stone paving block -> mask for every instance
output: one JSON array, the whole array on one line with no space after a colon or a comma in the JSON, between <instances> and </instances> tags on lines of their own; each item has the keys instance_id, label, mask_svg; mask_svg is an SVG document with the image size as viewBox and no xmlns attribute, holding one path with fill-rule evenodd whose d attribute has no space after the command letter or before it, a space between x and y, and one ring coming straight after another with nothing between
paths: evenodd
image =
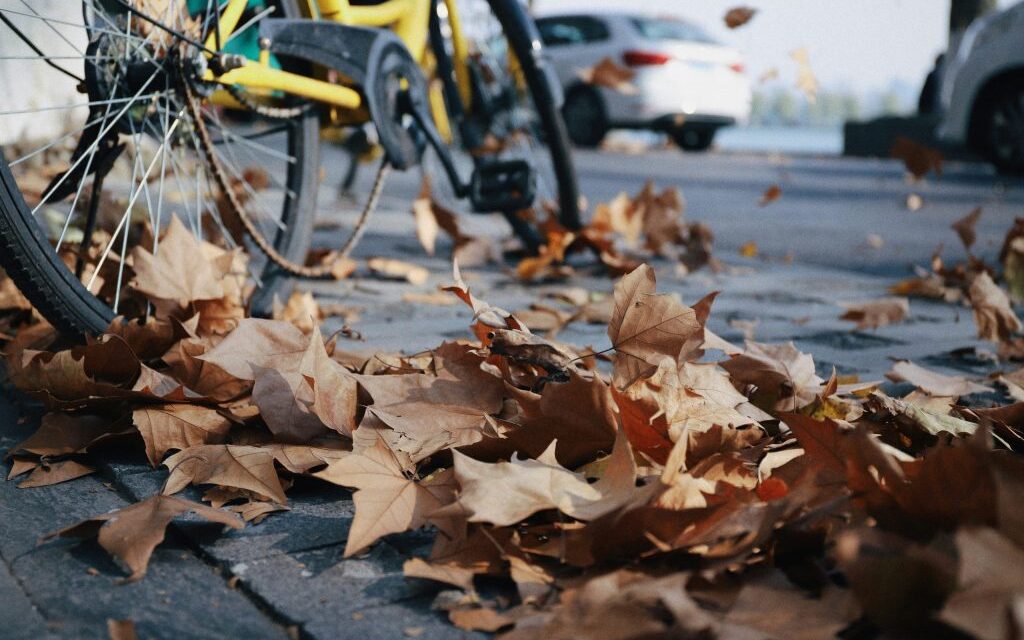
<instances>
[{"instance_id":1,"label":"stone paving block","mask_svg":"<svg viewBox=\"0 0 1024 640\"><path fill-rule=\"evenodd\" d=\"M3 637L16 638L47 638L54 637L45 620L23 591L17 579L9 569L5 562L0 562L0 627Z\"/></svg>"},{"instance_id":2,"label":"stone paving block","mask_svg":"<svg viewBox=\"0 0 1024 640\"><path fill-rule=\"evenodd\" d=\"M180 531L202 547L207 553L226 566L236 563L277 554L286 554L333 545L344 545L354 512L349 491L320 481L299 479L294 487L288 492L290 510L271 514L259 524L247 524L243 530L232 530L221 535L211 536L209 529L202 527L202 520L193 515L180 518L175 525ZM120 478L119 484L138 501L159 492L167 475L164 470L145 474L134 474ZM189 488L177 495L199 501L203 492L203 488Z\"/></svg>"},{"instance_id":3,"label":"stone paving block","mask_svg":"<svg viewBox=\"0 0 1024 640\"><path fill-rule=\"evenodd\" d=\"M56 540L37 546L37 540L43 535L83 519L129 504L97 477L89 476L72 482L31 489L18 489L15 482L0 482L0 557L19 582L25 600L11 600L17 617L41 616L56 638L107 638L106 619L134 619L141 638L222 638L226 637L287 638L283 628L240 592L229 587L225 578L174 539L174 533L154 554L145 579L125 586L115 582L126 575L94 541ZM35 631L24 633L0 633L5 640L36 637ZM215 529L220 526L207 523L205 527Z\"/></svg>"}]
</instances>

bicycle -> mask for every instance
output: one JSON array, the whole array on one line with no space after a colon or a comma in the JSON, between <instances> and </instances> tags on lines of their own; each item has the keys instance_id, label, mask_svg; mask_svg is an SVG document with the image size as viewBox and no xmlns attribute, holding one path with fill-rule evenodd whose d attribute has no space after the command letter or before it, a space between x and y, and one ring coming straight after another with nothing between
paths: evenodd
<instances>
[{"instance_id":1,"label":"bicycle","mask_svg":"<svg viewBox=\"0 0 1024 640\"><path fill-rule=\"evenodd\" d=\"M145 315L123 296L130 272L125 260L135 246L158 253L160 231L175 214L199 237L228 249L241 247L254 257L249 272L258 289L252 306L263 308L289 277L325 277L329 268L307 266L319 188L321 127L372 127L384 156L374 186L343 250L353 246L379 194L389 166L403 171L420 164L428 153L437 158L455 196L469 203L474 212L502 212L528 249L541 243L528 211L538 203L554 209L562 226L579 227L578 193L560 106L560 89L544 59L536 28L519 0L384 0L373 5L337 0L83 0L73 16L63 3L0 0L0 74L33 73L42 92L53 92L61 80L63 103L32 106L33 96L12 91L0 101L0 264L27 298L59 330L75 338L102 332L116 315ZM47 115L68 114L57 130ZM44 13L55 5L66 8L58 15ZM37 135L23 136L19 124Z\"/></svg>"}]
</instances>

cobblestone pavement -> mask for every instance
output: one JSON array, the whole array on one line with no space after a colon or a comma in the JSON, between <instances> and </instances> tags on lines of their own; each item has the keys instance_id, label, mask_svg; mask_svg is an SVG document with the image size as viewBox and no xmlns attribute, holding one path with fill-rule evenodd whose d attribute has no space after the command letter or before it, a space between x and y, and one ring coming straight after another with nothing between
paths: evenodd
<instances>
[{"instance_id":1,"label":"cobblestone pavement","mask_svg":"<svg viewBox=\"0 0 1024 640\"><path fill-rule=\"evenodd\" d=\"M133 619L141 638L468 638L430 608L437 587L401 577L402 560L429 549L425 532L390 537L361 558L343 560L342 553L353 505L346 491L310 481L298 483L290 493L292 511L272 515L261 524L219 537L216 526L187 518L171 528L168 541L156 551L145 580L127 586L114 584L122 574L96 544L65 541L36 544L42 534L156 493L167 474L148 467L141 451L98 450L101 472L70 483L20 491L14 482L0 482L0 638L104 638L107 619ZM833 368L869 379L882 377L892 357L907 358L942 371L983 374L988 366L979 358L954 356L953 350L965 347L989 348L975 340L969 312L960 307L913 300L909 322L860 333L837 319L842 310L838 303L876 298L912 263L924 264L938 242L956 243L947 225L979 203L986 205L980 247L991 256L999 233L1024 211L1021 185L1004 185L980 168L954 166L942 183L922 186L929 209L909 214L899 202L908 189L897 166L880 162L709 156L699 162L674 155L624 156L587 154L579 158L584 188L602 200L623 188L636 191L644 175L655 175L661 184L682 184L690 201L692 217L705 218L719 235L719 256L728 266L721 274L701 272L680 280L669 263L657 263L660 290L677 292L690 303L709 291L721 289L709 326L721 336L740 343L743 337L735 320L752 322L756 339L769 342L794 340L802 350L812 352L823 376ZM417 180L401 177L360 248L361 256L384 255L414 260L431 270L430 281L420 286L372 280L312 286L322 299L362 309L354 326L364 338L351 348L421 350L467 335L468 311L461 306L412 305L401 301L406 291L428 292L451 279L445 246L433 258L425 256L413 237L407 203ZM466 278L476 295L511 310L527 307L552 285L522 286L509 277L507 263L469 271ZM0 452L30 434L36 422L18 397L8 393L0 402ZM599 349L608 345L603 327L574 323L558 338ZM769 256L794 252L794 263L739 259L736 246L755 238ZM582 261L574 285L609 293L613 284ZM774 180L783 183L783 199L763 211L755 205L760 193ZM889 249L869 252L862 246L867 233L893 234ZM469 225L488 233L490 221L474 218ZM317 237L327 244L333 232L326 224ZM340 321L330 320L324 332L339 328Z\"/></svg>"}]
</instances>

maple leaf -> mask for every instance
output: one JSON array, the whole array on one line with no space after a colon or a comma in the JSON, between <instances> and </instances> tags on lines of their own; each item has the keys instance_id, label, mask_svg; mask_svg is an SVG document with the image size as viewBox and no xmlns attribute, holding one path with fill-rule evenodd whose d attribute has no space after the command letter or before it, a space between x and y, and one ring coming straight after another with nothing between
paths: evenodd
<instances>
[{"instance_id":1,"label":"maple leaf","mask_svg":"<svg viewBox=\"0 0 1024 640\"><path fill-rule=\"evenodd\" d=\"M752 398L755 404L767 410L790 411L803 407L814 401L824 381L816 374L812 357L799 351L792 343L774 345L747 341L744 352L718 364L730 374L734 383L753 386L758 390Z\"/></svg>"},{"instance_id":2,"label":"maple leaf","mask_svg":"<svg viewBox=\"0 0 1024 640\"><path fill-rule=\"evenodd\" d=\"M888 297L860 303L847 303L842 305L848 310L840 316L841 320L856 322L856 329L873 329L901 322L910 315L909 299L901 297Z\"/></svg>"},{"instance_id":3,"label":"maple leaf","mask_svg":"<svg viewBox=\"0 0 1024 640\"><path fill-rule=\"evenodd\" d=\"M637 73L631 69L618 64L609 57L604 57L596 65L579 71L578 76L583 83L606 87L627 95L638 93L637 87L631 81Z\"/></svg>"},{"instance_id":4,"label":"maple leaf","mask_svg":"<svg viewBox=\"0 0 1024 640\"><path fill-rule=\"evenodd\" d=\"M254 381L253 398L269 428L278 436L302 443L322 434L327 427L347 436L354 430L356 381L341 365L328 358L322 338L316 327L309 337L291 323L269 320L246 319L225 339L212 350L197 358L213 364L237 378Z\"/></svg>"},{"instance_id":5,"label":"maple leaf","mask_svg":"<svg viewBox=\"0 0 1024 640\"><path fill-rule=\"evenodd\" d=\"M142 407L134 410L132 419L144 441L147 458L155 468L167 452L172 449L183 450L195 445L224 443L231 425L229 421L215 410L202 406L178 404Z\"/></svg>"},{"instance_id":6,"label":"maple leaf","mask_svg":"<svg viewBox=\"0 0 1024 640\"><path fill-rule=\"evenodd\" d=\"M994 283L990 275L984 271L974 277L969 286L968 296L971 303L973 316L978 329L978 334L980 338L996 342L1002 342L1008 340L1013 334L1021 331L1022 325L1020 320L1012 309L1009 299L1006 293Z\"/></svg>"},{"instance_id":7,"label":"maple leaf","mask_svg":"<svg viewBox=\"0 0 1024 640\"><path fill-rule=\"evenodd\" d=\"M686 462L687 451L715 426L727 428L756 424L756 421L738 412L734 407L747 399L732 388L730 393L723 388L729 383L722 375L717 381L711 370L700 366L693 366L690 380L685 379L687 368L681 376L674 361L664 357L656 372L649 377L638 381L623 390L613 389L613 394L620 411L624 428L635 448L663 465L679 442L679 464ZM689 464L695 463L692 455Z\"/></svg>"},{"instance_id":8,"label":"maple leaf","mask_svg":"<svg viewBox=\"0 0 1024 640\"><path fill-rule=\"evenodd\" d=\"M113 512L99 515L43 537L45 541L57 536L66 537L88 538L96 536L100 545L131 573L123 582L135 582L145 575L152 552L164 539L166 526L176 517L188 512L193 512L207 520L240 530L244 526L237 517L202 504L164 495L154 495L144 500Z\"/></svg>"},{"instance_id":9,"label":"maple leaf","mask_svg":"<svg viewBox=\"0 0 1024 640\"><path fill-rule=\"evenodd\" d=\"M540 510L555 509L578 520L591 520L615 510L631 498L634 492L636 470L625 433L619 433L601 479L592 485L584 476L562 467L555 456L555 442L536 459L521 460L515 457L509 462L487 463L478 461L457 451L453 451L455 477L460 488L457 503L468 515L469 522L484 522L502 526L514 525Z\"/></svg>"},{"instance_id":10,"label":"maple leaf","mask_svg":"<svg viewBox=\"0 0 1024 640\"><path fill-rule=\"evenodd\" d=\"M993 391L992 388L972 382L961 376L948 376L926 369L906 360L900 360L895 362L890 371L886 375L889 379L898 382L906 382L914 385L929 395L955 398L976 393L985 393Z\"/></svg>"},{"instance_id":11,"label":"maple leaf","mask_svg":"<svg viewBox=\"0 0 1024 640\"><path fill-rule=\"evenodd\" d=\"M47 486L76 479L95 472L95 468L83 464L73 459L69 459L52 462L41 462L26 479L19 483L18 488L26 488Z\"/></svg>"},{"instance_id":12,"label":"maple leaf","mask_svg":"<svg viewBox=\"0 0 1024 640\"><path fill-rule=\"evenodd\" d=\"M539 395L528 391L511 388L507 391L519 406L516 415L506 417L503 421L516 426L505 435L510 448L532 458L539 456L555 441L555 456L559 463L568 468L575 468L601 454L610 452L614 444L616 431L616 421L613 402L608 385L597 376L588 378L574 372L564 384L546 384Z\"/></svg>"},{"instance_id":13,"label":"maple leaf","mask_svg":"<svg viewBox=\"0 0 1024 640\"><path fill-rule=\"evenodd\" d=\"M698 351L704 340L704 326L716 293L708 295L693 307L687 307L670 295L656 293L656 281L654 270L648 265L642 265L617 283L614 290L615 308L608 329L608 335L617 354L613 371L613 385L620 389L624 389L638 379L652 374L657 368L662 357L666 356L680 361L690 359Z\"/></svg>"},{"instance_id":14,"label":"maple leaf","mask_svg":"<svg viewBox=\"0 0 1024 640\"><path fill-rule=\"evenodd\" d=\"M350 557L366 549L382 536L419 528L428 523L431 514L452 501L454 490L450 472L443 472L423 482L408 476L386 443L378 438L374 446L331 462L325 469L313 475L336 485L357 489L353 496L356 513L349 532L344 555Z\"/></svg>"},{"instance_id":15,"label":"maple leaf","mask_svg":"<svg viewBox=\"0 0 1024 640\"><path fill-rule=\"evenodd\" d=\"M729 29L735 29L748 23L754 16L758 10L748 7L736 7L727 11L724 17L724 22Z\"/></svg>"},{"instance_id":16,"label":"maple leaf","mask_svg":"<svg viewBox=\"0 0 1024 640\"><path fill-rule=\"evenodd\" d=\"M764 207L779 199L782 194L782 189L778 184L774 184L768 187L759 200L759 206Z\"/></svg>"},{"instance_id":17,"label":"maple leaf","mask_svg":"<svg viewBox=\"0 0 1024 640\"><path fill-rule=\"evenodd\" d=\"M968 253L975 242L977 238L976 226L981 216L983 211L981 207L977 207L966 216L958 220L951 225L952 229L957 233Z\"/></svg>"},{"instance_id":18,"label":"maple leaf","mask_svg":"<svg viewBox=\"0 0 1024 640\"><path fill-rule=\"evenodd\" d=\"M495 414L501 409L503 384L499 378L481 369L484 358L466 347L453 343L446 343L435 351L438 375L412 374L381 376L358 375L356 379L375 401L366 410L396 432L397 436L392 443L396 450L409 454L414 462L426 458L440 450L473 444L483 438L483 430L491 421L490 415Z\"/></svg>"},{"instance_id":19,"label":"maple leaf","mask_svg":"<svg viewBox=\"0 0 1024 640\"><path fill-rule=\"evenodd\" d=\"M903 161L907 169L915 178L919 180L932 171L938 176L942 175L943 156L940 152L903 136L898 136L890 151L890 156Z\"/></svg>"},{"instance_id":20,"label":"maple leaf","mask_svg":"<svg viewBox=\"0 0 1024 640\"><path fill-rule=\"evenodd\" d=\"M1019 621L1020 600L1024 595L1024 551L994 530L985 528L966 528L956 532L956 543L959 559L957 589L945 603L939 618L977 638L991 639L1010 638L1016 633L1014 620Z\"/></svg>"},{"instance_id":21,"label":"maple leaf","mask_svg":"<svg viewBox=\"0 0 1024 640\"><path fill-rule=\"evenodd\" d=\"M155 255L141 246L135 247L132 252L133 268L135 276L130 285L151 300L171 302L182 308L197 300L216 300L224 297L225 293L221 280L229 273L222 263L207 260L202 257L202 246L185 227L177 216L171 216L171 220L159 241L159 250Z\"/></svg>"},{"instance_id":22,"label":"maple leaf","mask_svg":"<svg viewBox=\"0 0 1024 640\"><path fill-rule=\"evenodd\" d=\"M123 420L117 419L113 420L108 416L101 415L57 413L48 413L42 417L39 428L28 438L10 449L8 457L14 454L31 454L41 457L53 457L86 452L92 446L109 438L129 433L128 426Z\"/></svg>"},{"instance_id":23,"label":"maple leaf","mask_svg":"<svg viewBox=\"0 0 1024 640\"><path fill-rule=\"evenodd\" d=\"M286 504L287 500L276 471L272 452L255 446L208 444L189 447L167 458L163 463L170 471L163 491L165 495L171 495L191 484L214 484L248 490L274 500L280 504Z\"/></svg>"}]
</instances>

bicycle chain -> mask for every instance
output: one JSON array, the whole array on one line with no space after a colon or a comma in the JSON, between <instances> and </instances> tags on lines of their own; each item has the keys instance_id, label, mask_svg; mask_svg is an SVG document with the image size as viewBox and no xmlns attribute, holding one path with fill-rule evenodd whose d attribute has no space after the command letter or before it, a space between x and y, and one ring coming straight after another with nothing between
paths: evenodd
<instances>
[{"instance_id":1,"label":"bicycle chain","mask_svg":"<svg viewBox=\"0 0 1024 640\"><path fill-rule=\"evenodd\" d=\"M246 234L268 258L272 262L290 275L304 278L319 279L333 277L333 268L340 261L346 259L360 237L368 218L377 207L390 166L386 160L381 163L368 199L355 226L352 234L337 255L330 263L313 267L297 263L280 254L263 236L248 215L236 192L232 187L222 166L215 152L213 143L201 113L199 102L188 80L183 80L182 84L186 100L186 105L199 137L200 144L219 188L228 204L229 213L240 223Z\"/></svg>"},{"instance_id":2,"label":"bicycle chain","mask_svg":"<svg viewBox=\"0 0 1024 640\"><path fill-rule=\"evenodd\" d=\"M234 85L225 85L225 88L232 97L248 109L266 118L270 119L289 120L304 114L313 107L313 103L309 102L304 102L298 106L290 107L276 107L266 105L248 96L246 91L241 89Z\"/></svg>"}]
</instances>

